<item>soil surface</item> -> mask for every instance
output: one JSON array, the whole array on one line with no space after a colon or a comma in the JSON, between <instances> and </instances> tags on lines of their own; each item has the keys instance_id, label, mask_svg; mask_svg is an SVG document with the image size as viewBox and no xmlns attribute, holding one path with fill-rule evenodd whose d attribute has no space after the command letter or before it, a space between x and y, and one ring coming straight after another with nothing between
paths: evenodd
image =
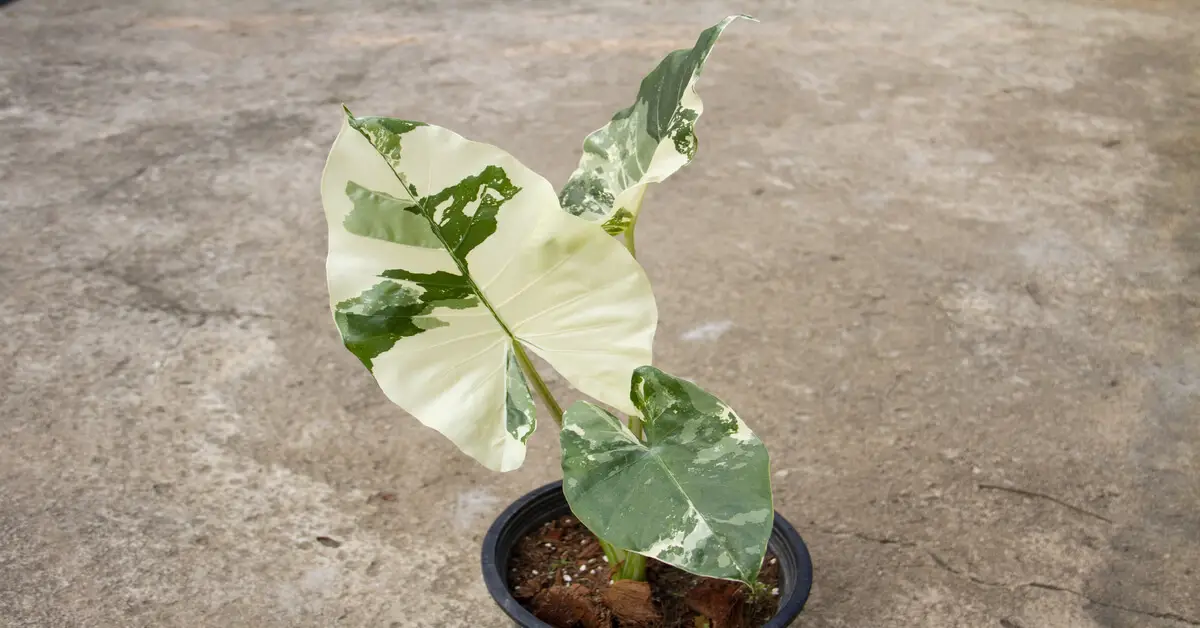
<instances>
[{"instance_id":1,"label":"soil surface","mask_svg":"<svg viewBox=\"0 0 1200 628\"><path fill-rule=\"evenodd\" d=\"M753 595L748 587L739 583L693 575L652 559L647 562L647 582L611 581L612 569L595 536L573 517L565 516L546 523L536 531L520 540L509 565L509 582L513 595L540 619L560 628L695 628L700 625L715 628L751 628L765 624L778 609L778 560L768 552L758 579L763 586L759 595Z\"/></svg>"}]
</instances>

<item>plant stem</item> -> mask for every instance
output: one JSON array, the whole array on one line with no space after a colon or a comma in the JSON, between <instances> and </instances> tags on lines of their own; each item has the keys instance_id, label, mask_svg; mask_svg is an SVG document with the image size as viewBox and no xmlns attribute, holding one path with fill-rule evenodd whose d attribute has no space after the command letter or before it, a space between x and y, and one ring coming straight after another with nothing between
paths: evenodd
<instances>
[{"instance_id":1,"label":"plant stem","mask_svg":"<svg viewBox=\"0 0 1200 628\"><path fill-rule=\"evenodd\" d=\"M613 580L623 580L646 581L646 557L630 551L618 549L601 539L600 544L609 560L614 567ZM631 256L636 259L636 248L635 231L646 189L644 186L635 203L632 220L623 235L624 244ZM631 415L628 419L628 426L631 432L641 441L643 434L643 428L641 418Z\"/></svg>"},{"instance_id":2,"label":"plant stem","mask_svg":"<svg viewBox=\"0 0 1200 628\"><path fill-rule=\"evenodd\" d=\"M628 427L639 440L641 440L643 435L643 428L641 419L636 416L630 416L628 419Z\"/></svg>"},{"instance_id":3,"label":"plant stem","mask_svg":"<svg viewBox=\"0 0 1200 628\"><path fill-rule=\"evenodd\" d=\"M634 231L635 229L638 215L634 214L630 224L624 233L623 237L625 246L631 255L636 259L636 247Z\"/></svg>"},{"instance_id":4,"label":"plant stem","mask_svg":"<svg viewBox=\"0 0 1200 628\"><path fill-rule=\"evenodd\" d=\"M626 556L618 579L624 579L638 581L646 581L646 557L642 555L631 552L626 552Z\"/></svg>"},{"instance_id":5,"label":"plant stem","mask_svg":"<svg viewBox=\"0 0 1200 628\"><path fill-rule=\"evenodd\" d=\"M623 239L625 246L631 255L636 259L636 255L635 230L641 207L648 187L643 187L638 195L631 212L632 216L631 222L624 232Z\"/></svg>"},{"instance_id":6,"label":"plant stem","mask_svg":"<svg viewBox=\"0 0 1200 628\"><path fill-rule=\"evenodd\" d=\"M623 235L624 244L632 257L636 258L635 230L647 187L643 187L634 204L631 221ZM642 437L642 422L638 417L630 416L628 420L628 427L640 441Z\"/></svg>"},{"instance_id":7,"label":"plant stem","mask_svg":"<svg viewBox=\"0 0 1200 628\"><path fill-rule=\"evenodd\" d=\"M646 581L646 557L627 550L619 549L603 540L599 540L600 545L604 552L612 569L612 580L625 580Z\"/></svg>"},{"instance_id":8,"label":"plant stem","mask_svg":"<svg viewBox=\"0 0 1200 628\"><path fill-rule=\"evenodd\" d=\"M618 565L622 563L625 554L624 550L620 550L603 540L596 537L612 569L616 570Z\"/></svg>"},{"instance_id":9,"label":"plant stem","mask_svg":"<svg viewBox=\"0 0 1200 628\"><path fill-rule=\"evenodd\" d=\"M532 382L541 399L551 414L557 425L561 428L563 423L563 410L551 394L548 387L528 357L519 341L514 341L512 345L516 356L527 379Z\"/></svg>"}]
</instances>

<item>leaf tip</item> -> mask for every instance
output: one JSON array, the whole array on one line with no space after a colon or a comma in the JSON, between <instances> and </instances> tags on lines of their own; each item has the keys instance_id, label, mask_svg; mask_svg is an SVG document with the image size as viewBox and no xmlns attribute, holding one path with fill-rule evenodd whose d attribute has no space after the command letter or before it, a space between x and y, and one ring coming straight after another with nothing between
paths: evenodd
<instances>
[{"instance_id":1,"label":"leaf tip","mask_svg":"<svg viewBox=\"0 0 1200 628\"><path fill-rule=\"evenodd\" d=\"M753 22L758 23L761 21L748 14L741 13L729 15L718 24L721 30L739 19L744 19Z\"/></svg>"},{"instance_id":2,"label":"leaf tip","mask_svg":"<svg viewBox=\"0 0 1200 628\"><path fill-rule=\"evenodd\" d=\"M662 373L662 371L651 365L638 366L634 371L634 378L643 378Z\"/></svg>"},{"instance_id":3,"label":"leaf tip","mask_svg":"<svg viewBox=\"0 0 1200 628\"><path fill-rule=\"evenodd\" d=\"M354 115L343 102L341 107L346 118L352 121L356 119Z\"/></svg>"}]
</instances>

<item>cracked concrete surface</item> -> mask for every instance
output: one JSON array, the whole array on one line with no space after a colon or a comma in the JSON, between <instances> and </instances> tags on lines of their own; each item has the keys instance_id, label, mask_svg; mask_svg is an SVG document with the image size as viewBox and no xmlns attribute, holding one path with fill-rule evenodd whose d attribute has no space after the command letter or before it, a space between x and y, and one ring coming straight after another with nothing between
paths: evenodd
<instances>
[{"instance_id":1,"label":"cracked concrete surface","mask_svg":"<svg viewBox=\"0 0 1200 628\"><path fill-rule=\"evenodd\" d=\"M661 55L733 10L759 15L762 24L737 24L721 42L703 79L698 162L650 194L638 241L661 308L656 362L721 394L763 437L772 452L778 507L810 541L818 579L800 627L1176 628L1200 625L1200 17L1190 0L751 0L743 3L513 0L180 3L25 0L0 8L0 361L0 626L505 626L481 585L476 557L483 531L506 502L558 475L553 429L537 433L524 469L492 475L389 405L333 332L323 290L324 227L316 181L344 101L357 112L425 119L506 148L557 183L572 170L582 137L633 97L638 79Z\"/></svg>"}]
</instances>

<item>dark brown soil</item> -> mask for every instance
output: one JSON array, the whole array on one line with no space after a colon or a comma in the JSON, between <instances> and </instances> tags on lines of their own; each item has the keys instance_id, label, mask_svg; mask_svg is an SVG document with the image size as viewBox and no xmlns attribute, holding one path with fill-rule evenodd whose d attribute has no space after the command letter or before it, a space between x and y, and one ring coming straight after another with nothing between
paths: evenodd
<instances>
[{"instance_id":1,"label":"dark brown soil","mask_svg":"<svg viewBox=\"0 0 1200 628\"><path fill-rule=\"evenodd\" d=\"M778 609L778 563L769 552L758 577L764 592L755 598L744 584L696 576L654 560L647 560L647 583L620 581L610 584L611 572L597 539L573 517L567 516L548 523L519 541L509 565L509 589L521 603L542 620L558 628L753 628L764 625Z\"/></svg>"}]
</instances>

